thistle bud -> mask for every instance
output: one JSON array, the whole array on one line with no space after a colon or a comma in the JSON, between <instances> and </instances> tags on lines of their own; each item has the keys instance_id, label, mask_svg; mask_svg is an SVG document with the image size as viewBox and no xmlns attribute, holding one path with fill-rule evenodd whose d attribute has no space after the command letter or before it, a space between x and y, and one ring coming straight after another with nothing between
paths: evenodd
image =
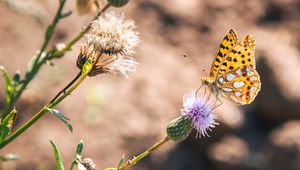
<instances>
[{"instance_id":1,"label":"thistle bud","mask_svg":"<svg viewBox=\"0 0 300 170\"><path fill-rule=\"evenodd\" d=\"M167 127L167 132L168 138L176 142L179 142L185 140L188 136L193 128L193 125L192 120L186 117L181 116L171 121Z\"/></svg>"},{"instance_id":2,"label":"thistle bud","mask_svg":"<svg viewBox=\"0 0 300 170\"><path fill-rule=\"evenodd\" d=\"M109 5L113 6L114 7L121 7L126 5L129 1L130 0L108 0Z\"/></svg>"}]
</instances>

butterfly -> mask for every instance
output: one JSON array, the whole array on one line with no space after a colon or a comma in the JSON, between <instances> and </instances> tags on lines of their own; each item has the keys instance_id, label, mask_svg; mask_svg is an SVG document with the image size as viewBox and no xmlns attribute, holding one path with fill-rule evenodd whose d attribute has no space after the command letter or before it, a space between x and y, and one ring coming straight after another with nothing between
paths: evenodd
<instances>
[{"instance_id":1,"label":"butterfly","mask_svg":"<svg viewBox=\"0 0 300 170\"><path fill-rule=\"evenodd\" d=\"M211 91L215 93L218 98L218 94L222 94L224 97L233 102L240 105L249 104L254 100L261 88L260 77L256 70L255 57L254 58L255 45L255 41L254 36L248 35L239 43L237 34L234 29L230 29L221 42L220 46L211 66L210 75L202 78L202 83L210 87Z\"/></svg>"}]
</instances>

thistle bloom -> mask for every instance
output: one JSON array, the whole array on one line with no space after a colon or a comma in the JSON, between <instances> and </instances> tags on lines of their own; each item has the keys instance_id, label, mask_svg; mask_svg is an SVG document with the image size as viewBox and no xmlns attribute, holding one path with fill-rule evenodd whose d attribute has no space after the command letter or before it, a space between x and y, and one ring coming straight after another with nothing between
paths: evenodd
<instances>
[{"instance_id":1,"label":"thistle bloom","mask_svg":"<svg viewBox=\"0 0 300 170\"><path fill-rule=\"evenodd\" d=\"M80 54L77 60L77 64L78 68L82 69L83 65L88 59L92 59L95 64L93 69L89 74L89 76L94 76L98 74L105 73L111 73L116 75L119 73L123 75L128 78L127 73L135 70L138 64L132 56L134 52L133 49L139 42L139 38L138 33L134 30L136 27L134 21L126 19L123 15L117 15L113 12L109 12L102 15L92 23L90 32L86 35L87 37L87 43L82 46Z\"/></svg>"},{"instance_id":2,"label":"thistle bloom","mask_svg":"<svg viewBox=\"0 0 300 170\"><path fill-rule=\"evenodd\" d=\"M214 127L219 124L215 121L216 117L212 112L215 107L215 103L214 103L209 100L209 96L200 96L195 92L192 92L185 94L183 98L183 108L181 111L182 116L183 116L192 120L194 127L198 132L200 137L201 136L209 136L207 132L207 130L211 130L211 128L215 128Z\"/></svg>"}]
</instances>

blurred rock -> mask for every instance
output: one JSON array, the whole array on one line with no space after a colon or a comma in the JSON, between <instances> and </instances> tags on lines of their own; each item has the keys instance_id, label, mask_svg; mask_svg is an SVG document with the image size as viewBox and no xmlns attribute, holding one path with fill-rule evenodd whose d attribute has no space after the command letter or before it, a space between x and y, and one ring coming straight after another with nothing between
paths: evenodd
<instances>
[{"instance_id":1,"label":"blurred rock","mask_svg":"<svg viewBox=\"0 0 300 170\"><path fill-rule=\"evenodd\" d=\"M300 166L300 121L298 120L296 121L289 121L283 124L279 127L272 131L270 135L269 141L262 150L262 154L264 154L264 157L267 158L262 166L266 169L270 169L283 170L287 169L290 170L298 170Z\"/></svg>"}]
</instances>

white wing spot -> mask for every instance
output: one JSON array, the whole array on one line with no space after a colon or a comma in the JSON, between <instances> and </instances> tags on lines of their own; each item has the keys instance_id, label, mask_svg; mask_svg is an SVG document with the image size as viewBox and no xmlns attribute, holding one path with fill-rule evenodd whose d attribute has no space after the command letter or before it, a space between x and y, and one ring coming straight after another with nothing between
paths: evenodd
<instances>
[{"instance_id":1,"label":"white wing spot","mask_svg":"<svg viewBox=\"0 0 300 170\"><path fill-rule=\"evenodd\" d=\"M233 85L234 88L239 88L245 85L245 83L243 82L234 82Z\"/></svg>"},{"instance_id":2,"label":"white wing spot","mask_svg":"<svg viewBox=\"0 0 300 170\"><path fill-rule=\"evenodd\" d=\"M241 69L240 68L236 70L236 72L238 75L242 75Z\"/></svg>"},{"instance_id":3,"label":"white wing spot","mask_svg":"<svg viewBox=\"0 0 300 170\"><path fill-rule=\"evenodd\" d=\"M250 76L254 75L254 72L250 71L249 72L248 70L247 75Z\"/></svg>"},{"instance_id":4,"label":"white wing spot","mask_svg":"<svg viewBox=\"0 0 300 170\"><path fill-rule=\"evenodd\" d=\"M253 76L250 78L250 81L254 81L258 79L257 78ZM248 71L248 73L249 73L249 72Z\"/></svg>"},{"instance_id":5,"label":"white wing spot","mask_svg":"<svg viewBox=\"0 0 300 170\"><path fill-rule=\"evenodd\" d=\"M257 88L253 87L249 90L254 93L255 92Z\"/></svg>"},{"instance_id":6,"label":"white wing spot","mask_svg":"<svg viewBox=\"0 0 300 170\"><path fill-rule=\"evenodd\" d=\"M239 97L243 94L239 92L235 92L235 94L238 98Z\"/></svg>"},{"instance_id":7,"label":"white wing spot","mask_svg":"<svg viewBox=\"0 0 300 170\"><path fill-rule=\"evenodd\" d=\"M223 91L228 92L232 92L232 89L230 88L222 88Z\"/></svg>"},{"instance_id":8,"label":"white wing spot","mask_svg":"<svg viewBox=\"0 0 300 170\"><path fill-rule=\"evenodd\" d=\"M246 71L249 72L250 70L250 68L248 67L246 67Z\"/></svg>"},{"instance_id":9,"label":"white wing spot","mask_svg":"<svg viewBox=\"0 0 300 170\"><path fill-rule=\"evenodd\" d=\"M226 78L228 81L232 81L236 76L235 75L230 73L230 74L227 75Z\"/></svg>"},{"instance_id":10,"label":"white wing spot","mask_svg":"<svg viewBox=\"0 0 300 170\"><path fill-rule=\"evenodd\" d=\"M223 78L221 77L218 79L221 84L225 84L225 82Z\"/></svg>"}]
</instances>

